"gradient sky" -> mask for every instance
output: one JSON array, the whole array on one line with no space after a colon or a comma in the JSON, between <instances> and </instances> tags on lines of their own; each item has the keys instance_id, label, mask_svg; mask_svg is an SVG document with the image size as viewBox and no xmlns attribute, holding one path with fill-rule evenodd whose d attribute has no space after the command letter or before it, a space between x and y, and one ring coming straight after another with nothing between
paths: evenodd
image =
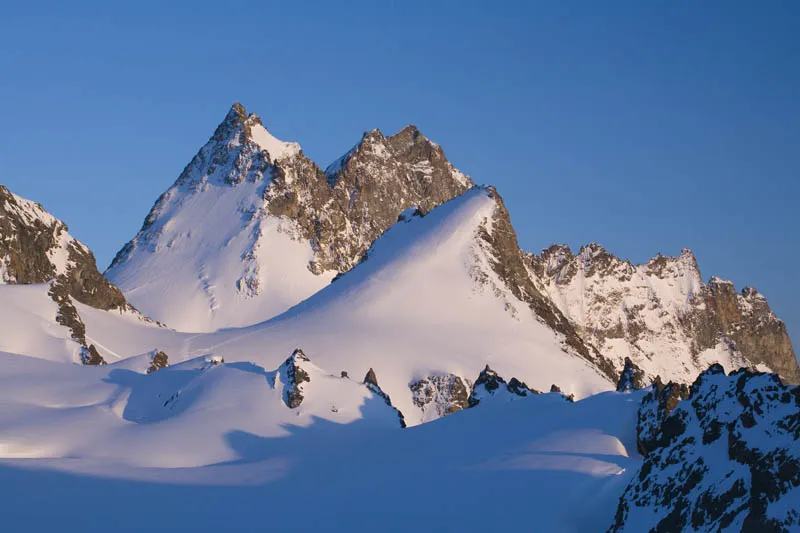
<instances>
[{"instance_id":1,"label":"gradient sky","mask_svg":"<svg viewBox=\"0 0 800 533\"><path fill-rule=\"evenodd\" d=\"M599 242L616 255L641 263L658 252L676 256L685 245L696 253L704 279L715 275L760 288L797 338L800 333L800 210L800 2L713 1L585 2L256 2L250 3L144 2L118 7L115 2L0 6L0 182L16 193L39 202L69 225L72 233L95 251L101 270L135 233L158 195L170 186L236 100L258 115L278 138L300 141L306 154L323 166L356 144L362 132L377 127L389 135L411 122L443 147L452 162L477 182L495 184L507 202L523 248L536 251L558 241L577 249L586 242Z\"/></svg>"}]
</instances>

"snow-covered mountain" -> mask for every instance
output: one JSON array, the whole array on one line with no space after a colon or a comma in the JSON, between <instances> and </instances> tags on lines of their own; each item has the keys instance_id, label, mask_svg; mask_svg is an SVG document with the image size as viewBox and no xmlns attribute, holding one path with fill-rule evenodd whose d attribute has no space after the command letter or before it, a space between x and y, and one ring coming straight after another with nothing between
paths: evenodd
<instances>
[{"instance_id":1,"label":"snow-covered mountain","mask_svg":"<svg viewBox=\"0 0 800 533\"><path fill-rule=\"evenodd\" d=\"M299 144L280 142L265 129L259 118L236 103L208 142L182 173L177 182L157 201L139 234L118 253L107 274L137 307L180 331L209 332L222 328L249 326L273 318L313 295L359 263L377 238L398 222L416 212L423 214L469 191L474 184L448 161L440 147L411 126L388 138L377 129L365 134L359 143L323 171L302 154ZM577 256L564 246L552 246L539 256L520 253L508 213L500 200L492 234L481 229L486 256L485 265L473 274L498 284L498 297L526 303L538 320L563 337L571 350L593 364L613 383L627 356L651 377L689 381L700 371L717 361L729 370L748 365L779 372L788 380L800 381L800 371L784 325L770 311L765 299L750 287L738 295L717 277L704 285L692 253L685 251L678 259L658 256L645 265L632 265L613 256L597 245L585 246ZM423 301L439 298L432 290Z\"/></svg>"},{"instance_id":2,"label":"snow-covered mountain","mask_svg":"<svg viewBox=\"0 0 800 533\"><path fill-rule=\"evenodd\" d=\"M531 271L539 287L570 320L586 342L593 344L620 369L627 356L651 379L657 375L666 380L689 382L712 363L719 363L729 371L750 365L777 372L792 383L800 383L800 370L784 323L772 313L765 298L755 288L747 287L737 294L731 282L714 277L704 284L695 258L690 250L684 249L678 257L656 256L643 265L635 265L614 256L596 243L582 247L576 255L567 246L555 245L543 251L540 256L529 255Z\"/></svg>"},{"instance_id":3,"label":"snow-covered mountain","mask_svg":"<svg viewBox=\"0 0 800 533\"><path fill-rule=\"evenodd\" d=\"M207 331L257 323L277 315L326 286L336 274L350 269L378 236L395 223L402 212L413 207L425 212L467 190L473 183L448 162L441 149L411 126L386 139L378 130L365 134L360 143L324 172L304 156L298 143L281 142L269 133L255 114L248 115L240 104L234 105L209 141L186 168L173 186L159 198L138 234L117 255L105 275L124 290L129 300L150 316L182 331Z\"/></svg>"},{"instance_id":4,"label":"snow-covered mountain","mask_svg":"<svg viewBox=\"0 0 800 533\"><path fill-rule=\"evenodd\" d=\"M730 282L714 278L704 284L691 251L634 266L591 244L577 253L556 245L535 256L520 250L505 202L492 186L477 186L448 162L441 148L411 126L388 138L375 129L324 171L304 156L298 144L279 141L237 103L173 186L159 198L136 237L119 252L107 273L122 291L96 271L92 253L41 207L0 188L0 474L1 526L9 530L50 531L68 523L89 531L204 531L264 529L314 531L492 530L511 519L535 530L571 533L605 531L791 531L799 526L798 391L781 383L800 380L800 373L785 327L754 288L737 293ZM31 513L29 499L56 501L45 513ZM143 317L127 300L174 329ZM141 511L158 504L159 517Z\"/></svg>"}]
</instances>

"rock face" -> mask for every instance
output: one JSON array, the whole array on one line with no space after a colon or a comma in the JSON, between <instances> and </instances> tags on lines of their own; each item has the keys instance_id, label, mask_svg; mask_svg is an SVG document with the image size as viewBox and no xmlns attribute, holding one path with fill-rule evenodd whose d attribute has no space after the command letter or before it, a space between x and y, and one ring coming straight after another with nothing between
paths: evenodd
<instances>
[{"instance_id":1,"label":"rock face","mask_svg":"<svg viewBox=\"0 0 800 533\"><path fill-rule=\"evenodd\" d=\"M689 388L686 384L671 382L664 386L659 377L655 379L651 389L644 397L638 413L637 428L637 447L639 452L646 456L649 452L663 444L664 435L670 435L672 431L669 426L662 432L664 423L680 401L686 399L689 395ZM721 366L715 365L710 368L710 372L721 370Z\"/></svg>"},{"instance_id":2,"label":"rock face","mask_svg":"<svg viewBox=\"0 0 800 533\"><path fill-rule=\"evenodd\" d=\"M757 364L776 372L790 383L800 381L800 371L785 326L771 311L764 297L750 287L737 294L730 282L715 278L703 284L694 254L685 248L679 257L656 256L644 265L635 265L614 256L597 244L589 244L574 255L567 246L553 245L538 256L528 256L530 268L536 283L574 325L577 332L587 343L595 346L619 368L627 357L644 371L649 380L658 375L666 379L686 382L711 363L719 362L728 370Z\"/></svg>"},{"instance_id":3,"label":"rock face","mask_svg":"<svg viewBox=\"0 0 800 533\"><path fill-rule=\"evenodd\" d=\"M84 365L95 366L101 366L107 364L106 362L99 353L96 348L93 344L89 344L88 347L84 346L81 347L81 356L80 354L81 361Z\"/></svg>"},{"instance_id":4,"label":"rock face","mask_svg":"<svg viewBox=\"0 0 800 533\"><path fill-rule=\"evenodd\" d=\"M643 371L630 360L630 358L626 357L624 363L624 367L620 375L616 388L617 392L626 392L643 389L646 385L645 378Z\"/></svg>"},{"instance_id":5,"label":"rock face","mask_svg":"<svg viewBox=\"0 0 800 533\"><path fill-rule=\"evenodd\" d=\"M0 283L23 284L35 284L53 281L60 286L58 291L94 308L106 310L124 308L127 302L121 292L98 272L93 254L87 247L69 235L67 226L44 210L41 206L13 194L4 187L0 185Z\"/></svg>"},{"instance_id":6,"label":"rock face","mask_svg":"<svg viewBox=\"0 0 800 533\"><path fill-rule=\"evenodd\" d=\"M517 378L512 378L508 383L487 365L479 375L472 388L468 401L469 407L473 407L484 401L498 399L510 400L531 395L541 394L540 392L530 388L524 382L520 382Z\"/></svg>"},{"instance_id":7,"label":"rock face","mask_svg":"<svg viewBox=\"0 0 800 533\"><path fill-rule=\"evenodd\" d=\"M72 338L82 346L81 359L85 364L100 364L104 362L94 346L87 345L85 327L75 306L74 301L102 310L125 310L136 312L127 303L122 293L97 270L94 256L88 248L70 235L67 226L47 212L42 206L13 194L6 188L0 185L0 284L33 284L50 283L49 295L58 306L56 321L70 330Z\"/></svg>"},{"instance_id":8,"label":"rock face","mask_svg":"<svg viewBox=\"0 0 800 533\"><path fill-rule=\"evenodd\" d=\"M91 307L106 310L126 307L126 302L121 292L98 272L93 254L87 247L69 235L67 226L44 210L41 206L15 195L0 185L0 283L23 284L35 284L53 281L60 286L59 291Z\"/></svg>"},{"instance_id":9,"label":"rock face","mask_svg":"<svg viewBox=\"0 0 800 533\"><path fill-rule=\"evenodd\" d=\"M300 222L314 242L317 255L315 269L333 269L343 273L353 267L376 238L398 221L398 217L410 207L423 214L464 192L474 185L470 179L452 166L439 145L426 138L415 126L411 125L392 136L386 137L377 129L365 134L357 145L325 170L324 177L330 187L316 203L310 218Z\"/></svg>"},{"instance_id":10,"label":"rock face","mask_svg":"<svg viewBox=\"0 0 800 533\"><path fill-rule=\"evenodd\" d=\"M800 394L800 388L785 386L775 374L766 374L743 369L726 375L721 366L715 365L699 376L692 386L689 397L669 408L676 395L667 388L654 389L645 396L640 414L639 438L644 444L645 459L637 476L633 478L620 500L614 523L608 532L633 532L648 531L791 532L800 529Z\"/></svg>"},{"instance_id":11,"label":"rock face","mask_svg":"<svg viewBox=\"0 0 800 533\"><path fill-rule=\"evenodd\" d=\"M442 374L420 379L410 384L413 402L423 413L423 421L429 421L469 407L469 383L465 384L461 377L451 374Z\"/></svg>"},{"instance_id":12,"label":"rock face","mask_svg":"<svg viewBox=\"0 0 800 533\"><path fill-rule=\"evenodd\" d=\"M303 363L309 363L310 359L298 348L293 353L281 366L278 371L278 375L285 378L283 393L286 405L291 409L298 408L304 399L303 392L303 383L310 382L310 377L307 371L303 369Z\"/></svg>"},{"instance_id":13,"label":"rock face","mask_svg":"<svg viewBox=\"0 0 800 533\"><path fill-rule=\"evenodd\" d=\"M168 356L165 352L158 350L154 350L151 356L151 363L146 371L147 375L157 371L169 366Z\"/></svg>"}]
</instances>

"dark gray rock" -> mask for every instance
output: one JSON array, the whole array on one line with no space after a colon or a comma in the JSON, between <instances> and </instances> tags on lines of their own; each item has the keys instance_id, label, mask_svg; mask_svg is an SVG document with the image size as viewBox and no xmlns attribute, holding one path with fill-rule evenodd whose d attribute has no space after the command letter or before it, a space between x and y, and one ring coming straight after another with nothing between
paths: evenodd
<instances>
[{"instance_id":1,"label":"dark gray rock","mask_svg":"<svg viewBox=\"0 0 800 533\"><path fill-rule=\"evenodd\" d=\"M95 366L101 366L107 364L103 357L99 353L94 345L90 344L88 347L84 346L81 347L81 361L84 365Z\"/></svg>"},{"instance_id":2,"label":"dark gray rock","mask_svg":"<svg viewBox=\"0 0 800 533\"><path fill-rule=\"evenodd\" d=\"M643 389L646 385L644 372L636 365L632 362L630 358L626 357L624 363L624 367L620 374L616 389L619 392L626 392Z\"/></svg>"},{"instance_id":3,"label":"dark gray rock","mask_svg":"<svg viewBox=\"0 0 800 533\"><path fill-rule=\"evenodd\" d=\"M366 374L364 378L363 383L368 385L372 385L379 388L375 372L371 367Z\"/></svg>"},{"instance_id":4,"label":"dark gray rock","mask_svg":"<svg viewBox=\"0 0 800 533\"><path fill-rule=\"evenodd\" d=\"M299 407L304 398L303 393L302 384L311 381L308 372L302 368L302 363L311 361L298 347L293 353L284 363L279 371L286 376L286 382L284 385L284 400L287 406L291 409Z\"/></svg>"},{"instance_id":5,"label":"dark gray rock","mask_svg":"<svg viewBox=\"0 0 800 533\"><path fill-rule=\"evenodd\" d=\"M640 411L639 440L646 456L637 476L632 479L620 499L614 521L608 532L664 531L773 532L789 533L800 530L800 388L784 385L776 374L766 374L745 369L726 375L720 365L714 365L698 377L686 399L670 406L670 400L682 395L687 391L673 392L672 384L664 386L657 382L644 398Z\"/></svg>"},{"instance_id":6,"label":"dark gray rock","mask_svg":"<svg viewBox=\"0 0 800 533\"><path fill-rule=\"evenodd\" d=\"M384 400L386 404L394 409L398 417L401 428L405 428L407 425L403 413L392 404L390 396L382 390L378 384L375 372L371 367L365 376L363 383L369 390Z\"/></svg>"},{"instance_id":7,"label":"dark gray rock","mask_svg":"<svg viewBox=\"0 0 800 533\"><path fill-rule=\"evenodd\" d=\"M507 382L487 365L479 375L472 387L468 402L468 407L474 407L487 398L500 395L512 395L522 397L539 394L541 393L529 387L523 382L514 377Z\"/></svg>"}]
</instances>

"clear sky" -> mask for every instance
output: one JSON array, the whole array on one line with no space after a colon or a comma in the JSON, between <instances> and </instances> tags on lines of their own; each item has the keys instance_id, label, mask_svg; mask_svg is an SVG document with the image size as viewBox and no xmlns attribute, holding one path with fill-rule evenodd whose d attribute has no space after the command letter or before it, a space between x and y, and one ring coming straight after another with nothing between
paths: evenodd
<instances>
[{"instance_id":1,"label":"clear sky","mask_svg":"<svg viewBox=\"0 0 800 533\"><path fill-rule=\"evenodd\" d=\"M537 2L223 2L45 3L0 6L0 182L18 194L37 201L68 223L73 234L93 248L101 269L137 230L158 195L169 187L236 100L258 114L278 138L300 141L306 154L324 166L355 144L363 131L378 127L389 135L411 122L443 147L453 163L477 182L495 184L506 200L523 247L535 252L557 241L577 249L586 242L599 242L616 255L641 263L659 252L675 256L684 245L694 250L704 278L715 275L760 288L800 342L800 210L800 2L707 1L599 2Z\"/></svg>"}]
</instances>

